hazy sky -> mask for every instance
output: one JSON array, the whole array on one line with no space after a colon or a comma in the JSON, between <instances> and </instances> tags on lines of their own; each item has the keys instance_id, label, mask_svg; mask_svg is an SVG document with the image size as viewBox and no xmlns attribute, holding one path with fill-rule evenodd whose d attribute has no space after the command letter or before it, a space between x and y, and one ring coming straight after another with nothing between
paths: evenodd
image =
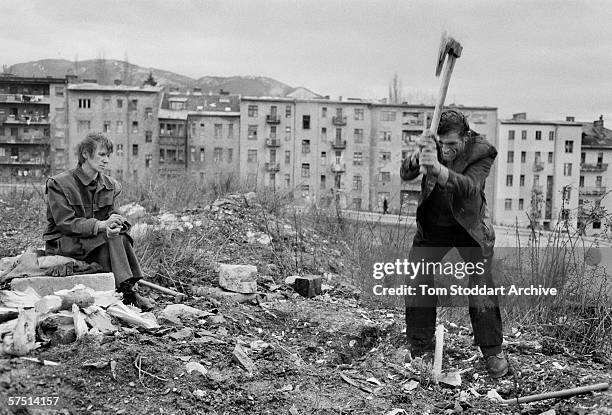
<instances>
[{"instance_id":1,"label":"hazy sky","mask_svg":"<svg viewBox=\"0 0 612 415\"><path fill-rule=\"evenodd\" d=\"M439 79L434 76L441 33L445 30L463 44L463 55L456 63L447 102L498 107L501 119L526 110L530 118L563 119L567 115L574 115L580 120L593 120L601 114L612 123L612 1L495 1L491 0L437 1L284 0L280 1L234 0L213 1L177 0L118 1L110 0L24 1L5 4L0 32L0 63L10 64L46 58L93 59L104 53L106 58L123 59L128 54L130 62L146 67L165 69L195 78L207 75L255 75L268 76L293 86L304 86L324 95L375 98L386 97L389 80L396 71L403 82L403 94L414 99L437 93Z\"/></svg>"}]
</instances>

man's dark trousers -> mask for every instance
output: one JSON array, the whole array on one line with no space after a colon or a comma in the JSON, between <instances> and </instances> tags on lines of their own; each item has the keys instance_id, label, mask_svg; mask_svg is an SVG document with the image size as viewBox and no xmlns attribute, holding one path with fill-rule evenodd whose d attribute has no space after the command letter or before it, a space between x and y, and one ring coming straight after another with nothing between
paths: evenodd
<instances>
[{"instance_id":1,"label":"man's dark trousers","mask_svg":"<svg viewBox=\"0 0 612 415\"><path fill-rule=\"evenodd\" d=\"M481 249L477 242L471 237L463 227L458 225L450 227L432 227L428 229L419 228L414 238L409 257L409 262L440 262L443 258L452 248L456 247L464 261L474 263L483 262L485 272L480 275L473 274L463 278L469 278L469 287L478 286L494 287L491 270L492 257L484 257ZM433 348L432 338L435 332L437 295L421 295L420 285L434 286L434 276L421 273L412 280L408 279L407 284L416 288L416 295L406 295L406 320L408 341L412 349L417 353ZM487 296L468 296L469 304L469 312L474 334L475 343L489 354L501 353L502 335L502 325L498 299L497 295ZM442 278L453 278L452 284L462 284L459 280L454 280L455 276L443 275Z\"/></svg>"}]
</instances>

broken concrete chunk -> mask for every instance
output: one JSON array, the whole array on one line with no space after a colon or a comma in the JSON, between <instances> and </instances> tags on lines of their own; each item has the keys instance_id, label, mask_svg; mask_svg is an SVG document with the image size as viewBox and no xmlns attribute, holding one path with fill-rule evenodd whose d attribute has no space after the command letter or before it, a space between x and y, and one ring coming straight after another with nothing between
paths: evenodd
<instances>
[{"instance_id":1,"label":"broken concrete chunk","mask_svg":"<svg viewBox=\"0 0 612 415\"><path fill-rule=\"evenodd\" d=\"M194 371L196 371L203 375L206 375L208 371L207 370L204 366L199 363L195 362L190 362L186 364L186 366L187 372L190 373Z\"/></svg>"},{"instance_id":2,"label":"broken concrete chunk","mask_svg":"<svg viewBox=\"0 0 612 415\"><path fill-rule=\"evenodd\" d=\"M29 286L40 296L49 295L61 290L69 290L80 284L90 288L96 291L107 291L115 289L115 282L113 273L97 273L95 274L86 274L61 277L48 277L44 276L38 277L29 277L13 279L10 284L13 291L25 291Z\"/></svg>"},{"instance_id":3,"label":"broken concrete chunk","mask_svg":"<svg viewBox=\"0 0 612 415\"><path fill-rule=\"evenodd\" d=\"M0 323L17 318L18 316L18 308L12 307L0 307Z\"/></svg>"},{"instance_id":4,"label":"broken concrete chunk","mask_svg":"<svg viewBox=\"0 0 612 415\"><path fill-rule=\"evenodd\" d=\"M80 311L79 307L75 304L73 304L72 307L73 318L73 322L75 329L76 338L79 339L86 335L88 333L88 329L87 325L85 321L85 315Z\"/></svg>"},{"instance_id":5,"label":"broken concrete chunk","mask_svg":"<svg viewBox=\"0 0 612 415\"><path fill-rule=\"evenodd\" d=\"M76 305L80 308L88 307L94 304L94 290L88 288L81 284L80 284L69 290L61 290L53 293L62 299L62 309L70 309L72 305Z\"/></svg>"},{"instance_id":6,"label":"broken concrete chunk","mask_svg":"<svg viewBox=\"0 0 612 415\"><path fill-rule=\"evenodd\" d=\"M257 267L250 265L242 265L220 264L219 267L219 285L223 288L229 291L245 294L257 293L257 281L256 283Z\"/></svg>"},{"instance_id":7,"label":"broken concrete chunk","mask_svg":"<svg viewBox=\"0 0 612 415\"><path fill-rule=\"evenodd\" d=\"M101 307L93 306L84 309L86 315L85 320L92 329L97 329L103 334L110 334L116 332L119 328L113 324L111 318Z\"/></svg>"},{"instance_id":8,"label":"broken concrete chunk","mask_svg":"<svg viewBox=\"0 0 612 415\"><path fill-rule=\"evenodd\" d=\"M159 317L160 321L170 323L174 325L181 325L180 319L186 319L202 317L213 315L212 313L182 304L172 304L167 306L166 306L164 310L160 313Z\"/></svg>"},{"instance_id":9,"label":"broken concrete chunk","mask_svg":"<svg viewBox=\"0 0 612 415\"><path fill-rule=\"evenodd\" d=\"M240 345L236 344L233 353L234 358L246 369L249 374L252 374L256 369L256 368L252 360L248 356L245 351Z\"/></svg>"},{"instance_id":10,"label":"broken concrete chunk","mask_svg":"<svg viewBox=\"0 0 612 415\"><path fill-rule=\"evenodd\" d=\"M152 313L143 313L135 307L127 306L121 302L118 302L108 307L107 312L108 314L117 318L135 327L140 327L148 329L158 328L159 326L155 317Z\"/></svg>"},{"instance_id":11,"label":"broken concrete chunk","mask_svg":"<svg viewBox=\"0 0 612 415\"><path fill-rule=\"evenodd\" d=\"M247 231L246 235L248 244L252 244L257 243L263 245L268 245L271 243L272 239L270 236L262 232L259 232Z\"/></svg>"},{"instance_id":12,"label":"broken concrete chunk","mask_svg":"<svg viewBox=\"0 0 612 415\"><path fill-rule=\"evenodd\" d=\"M48 295L43 297L35 303L35 309L38 314L44 314L53 313L60 310L62 307L62 298L58 296L54 295Z\"/></svg>"},{"instance_id":13,"label":"broken concrete chunk","mask_svg":"<svg viewBox=\"0 0 612 415\"><path fill-rule=\"evenodd\" d=\"M121 301L121 295L114 290L102 291L94 291L94 306L98 306L103 308L107 308L111 305Z\"/></svg>"},{"instance_id":14,"label":"broken concrete chunk","mask_svg":"<svg viewBox=\"0 0 612 415\"><path fill-rule=\"evenodd\" d=\"M193 330L190 328L184 328L176 332L169 335L169 337L177 341L190 339L193 335Z\"/></svg>"},{"instance_id":15,"label":"broken concrete chunk","mask_svg":"<svg viewBox=\"0 0 612 415\"><path fill-rule=\"evenodd\" d=\"M11 308L33 308L35 304L41 297L33 288L25 286L23 290L4 291L0 291L0 305Z\"/></svg>"},{"instance_id":16,"label":"broken concrete chunk","mask_svg":"<svg viewBox=\"0 0 612 415\"><path fill-rule=\"evenodd\" d=\"M35 309L20 309L15 328L13 332L13 339L12 349L9 350L9 353L17 356L24 356L39 346L35 343L36 338L36 321L37 319Z\"/></svg>"},{"instance_id":17,"label":"broken concrete chunk","mask_svg":"<svg viewBox=\"0 0 612 415\"><path fill-rule=\"evenodd\" d=\"M295 291L304 297L311 298L321 294L322 290L322 280L321 276L311 275L307 275L296 278L293 286Z\"/></svg>"}]
</instances>

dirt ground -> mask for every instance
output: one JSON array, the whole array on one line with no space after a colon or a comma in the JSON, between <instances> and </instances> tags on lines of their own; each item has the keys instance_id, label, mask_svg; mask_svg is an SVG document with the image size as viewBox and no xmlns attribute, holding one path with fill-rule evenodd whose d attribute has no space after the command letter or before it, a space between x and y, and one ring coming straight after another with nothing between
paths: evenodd
<instances>
[{"instance_id":1,"label":"dirt ground","mask_svg":"<svg viewBox=\"0 0 612 415\"><path fill-rule=\"evenodd\" d=\"M54 366L8 357L0 360L0 414L329 414L538 414L553 409L555 414L612 414L612 391L590 393L566 399L547 400L529 404L500 405L486 395L494 388L503 399L603 382L612 383L612 360L600 355L580 355L530 328L505 326L506 348L512 373L498 381L489 377L479 356L469 328L442 318L446 330L443 370L461 372L461 386L434 385L425 369L416 364L405 365L405 328L403 310L383 308L366 300L352 286L340 280L329 279L330 289L318 297L305 300L284 283L284 276L279 273L259 282L263 292L277 297L269 302L231 303L190 294L184 303L211 312L212 316L184 321L182 327L166 325L154 330L124 328L115 335L83 339L73 344L39 348L31 356L58 363ZM3 215L12 215L12 222L3 229L2 255L14 255L34 240L40 227L4 203ZM216 252L219 258L238 263L252 263L263 256L263 263L283 257L275 247L241 250L237 247L244 243L225 238L224 244ZM9 406L9 397L60 397L56 406ZM214 279L205 267L188 271L185 278L191 282L200 274L200 285L214 285ZM143 288L143 292L156 300L156 314L175 299ZM255 365L251 372L233 356L236 347L242 348ZM205 370L188 372L188 363L199 362ZM161 279L159 268L157 282L170 281Z\"/></svg>"}]
</instances>

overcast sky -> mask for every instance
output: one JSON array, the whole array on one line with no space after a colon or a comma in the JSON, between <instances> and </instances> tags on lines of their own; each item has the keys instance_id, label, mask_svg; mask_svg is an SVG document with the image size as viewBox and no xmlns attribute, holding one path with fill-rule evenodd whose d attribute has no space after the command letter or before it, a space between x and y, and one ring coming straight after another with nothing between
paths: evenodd
<instances>
[{"instance_id":1,"label":"overcast sky","mask_svg":"<svg viewBox=\"0 0 612 415\"><path fill-rule=\"evenodd\" d=\"M203 76L259 75L273 78L293 86L304 86L324 95L372 98L386 97L390 79L396 71L402 81L404 95L414 100L437 93L439 79L434 76L441 33L445 30L460 41L464 48L462 57L457 61L446 102L498 107L501 119L527 110L529 118L562 119L567 115L574 115L580 120L593 120L601 114L612 123L612 1L508 1L477 0L453 1L267 0L225 0L217 1L173 0L119 0L24 1L5 4L0 32L0 63L10 64L47 58L94 59L103 52L106 58L123 59L127 55L132 64L168 70L195 78Z\"/></svg>"}]
</instances>

